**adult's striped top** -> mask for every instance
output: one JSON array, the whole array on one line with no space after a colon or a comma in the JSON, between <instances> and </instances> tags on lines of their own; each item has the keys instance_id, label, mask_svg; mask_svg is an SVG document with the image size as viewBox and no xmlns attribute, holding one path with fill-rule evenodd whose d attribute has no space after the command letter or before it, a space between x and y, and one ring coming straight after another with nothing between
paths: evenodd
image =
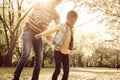
<instances>
[{"instance_id":1,"label":"adult's striped top","mask_svg":"<svg viewBox=\"0 0 120 80\"><path fill-rule=\"evenodd\" d=\"M46 5L40 4L42 3L36 3L31 14L29 15L29 19L27 21L25 26L27 27L32 31L36 33L39 33L44 31L52 20L59 20L59 16L56 10L55 11L55 7L50 4Z\"/></svg>"}]
</instances>

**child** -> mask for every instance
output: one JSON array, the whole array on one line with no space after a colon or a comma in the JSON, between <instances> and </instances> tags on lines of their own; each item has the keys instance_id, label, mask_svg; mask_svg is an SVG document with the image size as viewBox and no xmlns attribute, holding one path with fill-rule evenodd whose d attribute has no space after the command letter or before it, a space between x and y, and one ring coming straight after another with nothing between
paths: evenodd
<instances>
[{"instance_id":1,"label":"child","mask_svg":"<svg viewBox=\"0 0 120 80\"><path fill-rule=\"evenodd\" d=\"M68 79L69 71L69 54L71 54L71 52L73 44L73 37L72 30L73 26L75 23L78 17L77 13L74 11L72 10L68 12L66 19L66 23L64 24L60 23L58 24L53 28L44 32L40 33L35 36L36 39L38 39L42 36L46 36L54 32L56 32L56 34L53 40L53 44L55 45L54 55L55 63L55 70L52 77L52 80L57 80L57 78L60 72L60 67L62 62L63 66L63 75L62 80L66 80Z\"/></svg>"}]
</instances>

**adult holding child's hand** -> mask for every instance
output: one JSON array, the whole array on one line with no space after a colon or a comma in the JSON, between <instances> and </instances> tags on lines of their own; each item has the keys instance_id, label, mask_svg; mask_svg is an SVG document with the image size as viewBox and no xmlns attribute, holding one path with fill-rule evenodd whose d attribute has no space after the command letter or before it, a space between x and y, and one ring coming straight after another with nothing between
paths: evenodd
<instances>
[{"instance_id":1,"label":"adult holding child's hand","mask_svg":"<svg viewBox=\"0 0 120 80\"><path fill-rule=\"evenodd\" d=\"M41 33L35 35L35 39L37 40L42 37ZM53 36L50 35L46 36L47 40L52 41L52 37Z\"/></svg>"},{"instance_id":2,"label":"adult holding child's hand","mask_svg":"<svg viewBox=\"0 0 120 80\"><path fill-rule=\"evenodd\" d=\"M35 39L37 40L42 37L41 34L37 34L36 36L35 34Z\"/></svg>"}]
</instances>

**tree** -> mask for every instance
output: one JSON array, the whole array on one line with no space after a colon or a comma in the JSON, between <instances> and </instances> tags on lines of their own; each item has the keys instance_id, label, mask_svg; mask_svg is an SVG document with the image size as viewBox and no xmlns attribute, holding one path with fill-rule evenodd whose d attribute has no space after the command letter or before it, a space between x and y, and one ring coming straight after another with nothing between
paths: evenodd
<instances>
[{"instance_id":1,"label":"tree","mask_svg":"<svg viewBox=\"0 0 120 80\"><path fill-rule=\"evenodd\" d=\"M12 64L12 58L15 46L16 46L16 43L21 33L20 28L21 28L20 26L22 22L32 8L32 7L25 12L23 12L22 5L24 0L16 0L16 2L11 0L3 0L2 3L1 7L2 7L1 9L2 13L0 13L0 19L2 23L4 28L4 32L6 41L5 45L7 46L6 55L6 61L4 62L5 64L3 65L7 66L11 66ZM17 10L14 6L14 4L15 2L17 6Z\"/></svg>"}]
</instances>

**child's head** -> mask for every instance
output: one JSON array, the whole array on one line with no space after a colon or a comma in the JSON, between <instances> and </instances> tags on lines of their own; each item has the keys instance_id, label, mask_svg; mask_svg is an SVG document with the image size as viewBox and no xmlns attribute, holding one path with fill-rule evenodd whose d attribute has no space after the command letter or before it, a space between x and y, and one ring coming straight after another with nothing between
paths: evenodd
<instances>
[{"instance_id":1,"label":"child's head","mask_svg":"<svg viewBox=\"0 0 120 80\"><path fill-rule=\"evenodd\" d=\"M68 12L66 18L66 24L70 26L70 27L74 27L73 26L75 23L78 17L78 15L76 11L71 10L71 11Z\"/></svg>"}]
</instances>

